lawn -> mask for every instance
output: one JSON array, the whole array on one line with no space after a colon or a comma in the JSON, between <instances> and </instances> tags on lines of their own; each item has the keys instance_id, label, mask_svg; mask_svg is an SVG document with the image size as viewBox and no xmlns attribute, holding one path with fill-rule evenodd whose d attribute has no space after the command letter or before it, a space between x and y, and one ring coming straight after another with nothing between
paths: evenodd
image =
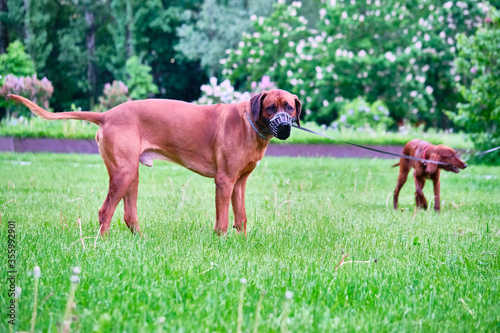
<instances>
[{"instance_id":1,"label":"lawn","mask_svg":"<svg viewBox=\"0 0 500 333\"><path fill-rule=\"evenodd\" d=\"M124 224L122 204L117 208L108 239L95 238L98 231L97 213L107 192L107 172L97 155L0 154L0 190L1 234L7 235L8 220L16 221L17 284L22 288L15 330L30 331L34 300L33 266L41 267L37 307L36 331L57 331L61 324L71 287L70 277L74 266L81 268L80 281L76 286L71 330L77 332L148 332L152 331L219 332L237 331L240 298L243 294L241 327L243 332L310 331L391 331L460 332L500 330L500 167L471 166L459 174L443 173L441 181L442 212L415 211L412 179L403 188L400 199L402 210L394 211L391 203L397 175L393 159L265 158L249 179L247 189L248 237L243 237L231 229L224 238L213 235L215 209L213 182L170 163L156 162L152 169L141 166L138 210L144 238L132 235ZM3 314L11 299L2 286L0 305ZM4 235L0 244L2 264L6 268L7 239ZM8 332L6 315L1 315L0 332ZM429 200L432 196L432 186L428 184L424 191ZM335 268L346 254L344 264ZM81 230L76 226L80 216Z\"/></svg>"}]
</instances>

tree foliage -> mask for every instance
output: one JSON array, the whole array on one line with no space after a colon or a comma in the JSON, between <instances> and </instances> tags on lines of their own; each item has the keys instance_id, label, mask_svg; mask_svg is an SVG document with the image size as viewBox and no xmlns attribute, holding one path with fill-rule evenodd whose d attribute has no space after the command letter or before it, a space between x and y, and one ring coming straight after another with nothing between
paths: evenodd
<instances>
[{"instance_id":1,"label":"tree foliage","mask_svg":"<svg viewBox=\"0 0 500 333\"><path fill-rule=\"evenodd\" d=\"M179 44L176 45L176 50L189 60L200 60L202 66L206 71L209 76L216 76L220 74L222 67L220 63L220 59L225 58L225 50L235 48L240 40L242 32L248 32L252 30L252 22L249 16L269 13L272 9L272 2L267 0L250 1L242 0L230 0L226 1L216 0L204 0L200 11L188 10L183 13L184 17L185 23L177 28L177 33L180 38Z\"/></svg>"},{"instance_id":2,"label":"tree foliage","mask_svg":"<svg viewBox=\"0 0 500 333\"><path fill-rule=\"evenodd\" d=\"M457 113L451 115L457 123L461 125L470 133L477 150L483 151L500 145L500 61L500 12L494 8L490 8L489 14L482 27L472 36L458 35L458 56L456 60L457 74L464 77L458 84L458 88L465 101L459 104L459 109ZM500 151L483 156L488 161L500 160Z\"/></svg>"},{"instance_id":3,"label":"tree foliage","mask_svg":"<svg viewBox=\"0 0 500 333\"><path fill-rule=\"evenodd\" d=\"M278 4L270 19L258 18L255 29L263 35L256 38L245 35L237 50L229 54L224 74L234 82L242 82L246 85L257 76L267 74L283 88L293 91L305 100L306 118L328 124L336 118L345 101L364 96L369 104L381 99L385 103L396 120L408 119L414 123L425 122L430 125L447 125L442 110L454 108L459 97L454 82L459 79L454 73L453 62L455 51L455 33L460 32L467 34L473 33L483 17L483 4L479 2L456 2L395 0L352 1L326 1L320 10L320 18L316 29L309 28L305 19L300 16L301 2L294 2L290 7L282 3ZM286 17L282 21L276 17Z\"/></svg>"},{"instance_id":4,"label":"tree foliage","mask_svg":"<svg viewBox=\"0 0 500 333\"><path fill-rule=\"evenodd\" d=\"M5 0L5 5L0 8L0 23L1 41L10 44L18 40L23 43L34 64L34 68L39 75L48 77L54 84L54 94L51 103L57 111L66 110L73 104L88 110L101 93L105 84L114 80L126 80L126 61L135 55L141 60L141 64L150 67L154 85L158 87L157 96L191 101L199 97L199 87L208 80L198 61L194 61L181 57L175 47L179 40L175 30L182 24L182 13L187 10L196 10L203 0L149 0L145 1L133 0L110 0L104 1L82 0L67 0L63 1L51 0ZM146 86L145 91L156 92L154 88Z\"/></svg>"}]
</instances>

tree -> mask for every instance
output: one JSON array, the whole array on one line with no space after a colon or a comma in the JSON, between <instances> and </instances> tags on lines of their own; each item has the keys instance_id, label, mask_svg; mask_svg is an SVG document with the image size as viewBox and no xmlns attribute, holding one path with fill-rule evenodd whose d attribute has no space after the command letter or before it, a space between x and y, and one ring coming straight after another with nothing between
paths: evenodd
<instances>
[{"instance_id":1,"label":"tree","mask_svg":"<svg viewBox=\"0 0 500 333\"><path fill-rule=\"evenodd\" d=\"M266 0L252 1L250 5L247 0L230 0L226 1L216 0L204 0L200 11L190 10L185 11L183 15L185 23L177 28L177 34L180 39L175 48L179 52L188 60L197 61L201 61L201 65L205 70L209 76L219 76L223 67L220 63L220 59L225 58L225 50L235 48L240 40L242 32L248 32L252 30L252 22L249 17L252 15L257 15L269 12L272 8L272 2Z\"/></svg>"},{"instance_id":2,"label":"tree","mask_svg":"<svg viewBox=\"0 0 500 333\"><path fill-rule=\"evenodd\" d=\"M482 27L472 37L461 33L458 37L458 56L456 60L457 74L463 77L459 82L457 86L465 101L459 104L459 109L457 113L449 113L454 120L469 132L477 150L483 151L500 145L500 98L498 93L500 89L500 12L491 7ZM491 162L500 160L500 150L484 156L484 159Z\"/></svg>"}]
</instances>

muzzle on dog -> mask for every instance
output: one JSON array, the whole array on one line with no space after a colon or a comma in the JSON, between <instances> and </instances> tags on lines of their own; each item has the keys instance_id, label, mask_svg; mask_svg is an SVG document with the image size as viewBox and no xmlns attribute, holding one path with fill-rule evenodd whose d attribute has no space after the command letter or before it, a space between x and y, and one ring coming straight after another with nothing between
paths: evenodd
<instances>
[{"instance_id":1,"label":"muzzle on dog","mask_svg":"<svg viewBox=\"0 0 500 333\"><path fill-rule=\"evenodd\" d=\"M289 137L291 132L292 124L295 120L286 112L280 112L275 115L269 120L268 126L272 133L275 137L281 140L285 140Z\"/></svg>"}]
</instances>

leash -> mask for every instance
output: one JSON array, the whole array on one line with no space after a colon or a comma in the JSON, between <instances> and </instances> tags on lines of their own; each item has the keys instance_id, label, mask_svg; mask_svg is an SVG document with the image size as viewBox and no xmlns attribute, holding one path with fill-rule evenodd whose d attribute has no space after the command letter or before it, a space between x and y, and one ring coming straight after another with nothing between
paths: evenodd
<instances>
[{"instance_id":1,"label":"leash","mask_svg":"<svg viewBox=\"0 0 500 333\"><path fill-rule=\"evenodd\" d=\"M475 156L471 156L464 160L462 161L466 161L474 157L476 157L484 155L495 151L500 149L500 146L496 147L474 155Z\"/></svg>"},{"instance_id":2,"label":"leash","mask_svg":"<svg viewBox=\"0 0 500 333\"><path fill-rule=\"evenodd\" d=\"M425 159L401 154L393 153L357 144L338 139L321 133L316 132L307 128L299 127L295 124L293 124L293 128L294 127L303 131L307 132L328 138L334 140L341 142L345 144L372 151L384 154L402 158L423 162L428 163L432 163L442 165L450 165L450 164L442 162ZM500 147L495 148L500 150Z\"/></svg>"}]
</instances>

